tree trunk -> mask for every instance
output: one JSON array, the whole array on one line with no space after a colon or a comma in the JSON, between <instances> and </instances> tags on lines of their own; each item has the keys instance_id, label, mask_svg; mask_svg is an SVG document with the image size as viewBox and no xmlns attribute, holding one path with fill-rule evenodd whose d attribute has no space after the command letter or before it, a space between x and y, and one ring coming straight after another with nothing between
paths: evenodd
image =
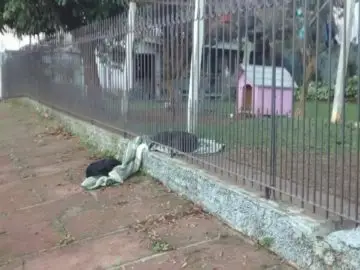
<instances>
[{"instance_id":1,"label":"tree trunk","mask_svg":"<svg viewBox=\"0 0 360 270\"><path fill-rule=\"evenodd\" d=\"M173 80L181 78L183 72L186 68L186 58L188 51L185 45L185 42L183 38L173 38L166 41L170 43L170 48L165 49L165 55L164 59L165 63L164 67L165 67L166 88L169 101L169 105L168 109L172 112L172 120L175 121L176 117L177 108L180 102L179 97L183 95L176 92L173 85ZM166 42L164 46L166 47Z\"/></svg>"},{"instance_id":2,"label":"tree trunk","mask_svg":"<svg viewBox=\"0 0 360 270\"><path fill-rule=\"evenodd\" d=\"M87 88L87 94L91 101L98 101L101 96L101 88L100 81L98 73L98 69L95 56L96 42L90 42L88 43L80 44L79 46L83 60L84 74L84 81Z\"/></svg>"},{"instance_id":3,"label":"tree trunk","mask_svg":"<svg viewBox=\"0 0 360 270\"><path fill-rule=\"evenodd\" d=\"M307 65L306 64L305 74L305 78L303 83L303 87L301 89L301 93L298 107L297 107L295 116L300 116L300 117L304 116L306 100L308 92L308 88L312 77L315 71L315 56L312 55L308 56L305 54Z\"/></svg>"}]
</instances>

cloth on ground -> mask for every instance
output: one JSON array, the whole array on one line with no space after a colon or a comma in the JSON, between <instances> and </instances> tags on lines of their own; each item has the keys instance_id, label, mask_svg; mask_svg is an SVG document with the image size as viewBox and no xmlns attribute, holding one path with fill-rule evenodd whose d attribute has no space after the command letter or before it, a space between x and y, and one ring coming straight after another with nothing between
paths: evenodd
<instances>
[{"instance_id":1,"label":"cloth on ground","mask_svg":"<svg viewBox=\"0 0 360 270\"><path fill-rule=\"evenodd\" d=\"M81 185L84 189L93 190L102 187L121 184L128 178L139 170L141 166L143 153L145 151L156 151L164 153L171 153L171 148L184 152L187 151L194 154L203 155L212 154L220 152L224 149L225 145L218 143L214 140L203 138L197 139L196 135L182 132L175 134L170 132L157 136L157 138L166 138L168 146L158 144L162 142L154 143L152 139L157 135L151 137L147 136L139 136L129 141L123 157L121 163L118 165L113 161L107 163L104 161L95 162L92 169L86 172L86 178ZM101 175L97 175L99 170L96 166L100 165L103 165L103 170L101 170ZM168 138L175 138L174 142ZM196 141L193 140L195 135ZM112 169L110 167L114 165Z\"/></svg>"},{"instance_id":2,"label":"cloth on ground","mask_svg":"<svg viewBox=\"0 0 360 270\"><path fill-rule=\"evenodd\" d=\"M86 179L82 182L81 186L88 190L93 190L98 188L103 187L122 184L125 180L133 174L139 171L141 164L143 151L148 149L147 143L144 143L142 137L137 137L129 142L123 156L121 164L114 167L107 175L86 177Z\"/></svg>"}]
</instances>

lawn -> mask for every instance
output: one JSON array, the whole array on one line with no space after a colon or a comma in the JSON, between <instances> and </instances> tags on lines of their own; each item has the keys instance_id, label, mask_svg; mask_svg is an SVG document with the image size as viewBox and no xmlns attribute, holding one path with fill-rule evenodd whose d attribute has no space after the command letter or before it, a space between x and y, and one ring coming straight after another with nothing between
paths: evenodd
<instances>
[{"instance_id":1,"label":"lawn","mask_svg":"<svg viewBox=\"0 0 360 270\"><path fill-rule=\"evenodd\" d=\"M305 115L306 118L316 118L322 121L326 121L331 114L332 107L332 103L322 102L306 102L306 106ZM235 112L235 106L234 102L207 101L201 103L200 110L207 112L211 111L212 112L221 115L228 115ZM360 122L360 112L357 104L351 103L346 103L344 109L344 113L343 115L345 122L351 121L355 121ZM164 102L148 101L131 101L130 103L132 107L140 110L155 109L159 109L164 108ZM186 111L187 104L185 102L180 105L183 111ZM300 105L295 103L294 108Z\"/></svg>"},{"instance_id":2,"label":"lawn","mask_svg":"<svg viewBox=\"0 0 360 270\"><path fill-rule=\"evenodd\" d=\"M276 147L283 147L290 148L294 151L303 151L305 147L307 149L321 152L334 151L339 150L342 145L346 149L357 150L358 142L357 138L360 136L360 129L356 128L352 125L335 125L331 124L327 121L315 119L295 119L278 117L274 119L268 118L255 118L235 121L224 124L219 123L215 124L204 123L200 124L198 134L203 137L212 138L222 142L228 145L240 145L246 147L261 147L270 148L272 140L273 126L275 130L275 139Z\"/></svg>"},{"instance_id":3,"label":"lawn","mask_svg":"<svg viewBox=\"0 0 360 270\"><path fill-rule=\"evenodd\" d=\"M307 119L308 118L316 118L325 120L328 119L331 114L332 108L332 103L324 102L307 102L306 105L306 110L305 110ZM353 121L355 121L360 122L359 107L357 104L351 103L346 103L344 107L344 112L343 116L344 122ZM295 104L296 107L299 104Z\"/></svg>"},{"instance_id":4,"label":"lawn","mask_svg":"<svg viewBox=\"0 0 360 270\"><path fill-rule=\"evenodd\" d=\"M332 124L328 121L331 111L328 103L323 103L307 102L306 107L305 118L293 117L294 118L282 117L272 117L251 118L229 121L230 120L222 121L218 120L214 123L199 123L199 136L210 137L223 142L229 145L240 145L246 147L263 147L268 148L271 146L273 130L274 129L276 147L285 147L294 151L303 151L306 149L324 153L338 151L343 148L358 152L360 129L354 126L354 121L357 121L358 109L356 104L346 104L345 109L345 124ZM229 111L229 105L225 105L222 111L225 112Z\"/></svg>"},{"instance_id":5,"label":"lawn","mask_svg":"<svg viewBox=\"0 0 360 270\"><path fill-rule=\"evenodd\" d=\"M356 104L346 104L344 110L345 119L344 124L332 124L328 122L332 104L321 102L306 102L305 118L289 117L263 117L240 119L230 119L229 115L235 112L235 108L234 103L214 101L211 102L203 102L200 107L199 122L197 134L202 137L214 139L227 145L239 145L243 147L260 148L270 148L272 141L272 133L275 134L275 139L276 147L291 149L293 151L313 151L325 153L345 150L358 151L360 134L360 129L354 126L354 122L360 122L358 107ZM124 128L140 134L152 134L162 130L171 129L184 130L186 127L186 103L181 103L180 108L181 120L177 122L171 122L164 123L166 118L170 119L171 112L165 111L163 102L147 101L130 101L130 110L138 115L135 120L130 123ZM149 116L150 112L159 112L156 116Z\"/></svg>"}]
</instances>

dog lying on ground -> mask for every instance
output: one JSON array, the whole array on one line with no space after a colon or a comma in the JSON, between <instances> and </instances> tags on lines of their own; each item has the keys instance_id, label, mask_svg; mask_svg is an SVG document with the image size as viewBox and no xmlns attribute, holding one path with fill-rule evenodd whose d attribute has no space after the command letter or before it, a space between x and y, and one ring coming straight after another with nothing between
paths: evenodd
<instances>
[{"instance_id":1,"label":"dog lying on ground","mask_svg":"<svg viewBox=\"0 0 360 270\"><path fill-rule=\"evenodd\" d=\"M110 159L102 159L94 162L89 165L86 169L86 178L91 177L103 176L107 176L112 169L117 166L122 164L121 163L121 162L115 159Z\"/></svg>"}]
</instances>

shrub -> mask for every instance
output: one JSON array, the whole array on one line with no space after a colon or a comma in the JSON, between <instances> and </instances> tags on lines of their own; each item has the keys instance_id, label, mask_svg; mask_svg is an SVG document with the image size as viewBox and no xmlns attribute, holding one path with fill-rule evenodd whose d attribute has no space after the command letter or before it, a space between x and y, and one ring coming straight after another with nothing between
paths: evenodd
<instances>
[{"instance_id":1,"label":"shrub","mask_svg":"<svg viewBox=\"0 0 360 270\"><path fill-rule=\"evenodd\" d=\"M334 97L334 85L330 86L320 82L316 83L317 82L311 82L309 85L307 99L312 101L316 100L321 101L325 101L332 100ZM345 93L345 99L348 101L354 101L357 99L358 95L358 86L359 80L358 76L354 76L347 79ZM295 99L299 101L301 93L301 88L297 88L295 92Z\"/></svg>"}]
</instances>

